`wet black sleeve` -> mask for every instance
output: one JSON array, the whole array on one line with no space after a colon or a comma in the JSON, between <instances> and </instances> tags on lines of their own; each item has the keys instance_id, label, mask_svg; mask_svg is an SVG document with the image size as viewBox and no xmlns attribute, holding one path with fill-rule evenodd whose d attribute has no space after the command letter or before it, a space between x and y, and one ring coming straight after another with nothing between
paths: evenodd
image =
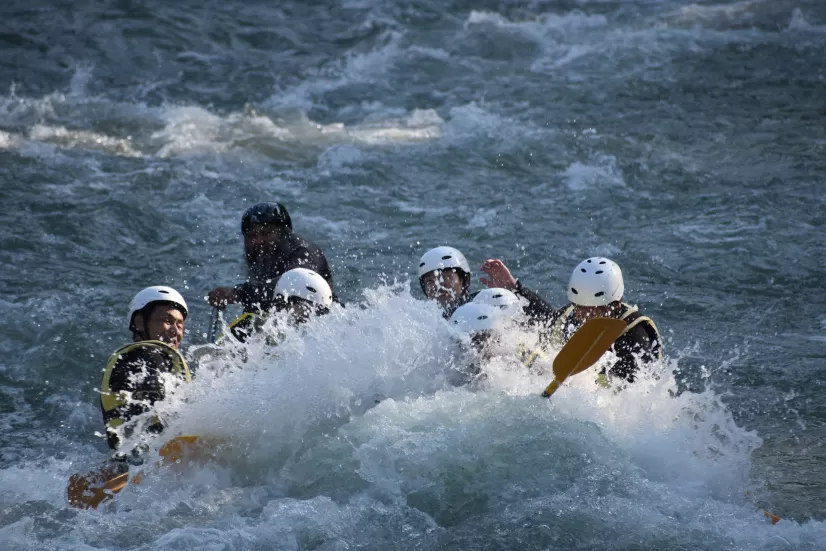
<instances>
[{"instance_id":1,"label":"wet black sleeve","mask_svg":"<svg viewBox=\"0 0 826 551\"><path fill-rule=\"evenodd\" d=\"M653 362L657 356L656 351L658 344L652 340L644 325L640 324L627 333L621 336L614 344L612 348L618 357L618 361L607 371L610 375L623 378L630 382L634 382L638 370L641 364Z\"/></svg>"},{"instance_id":2,"label":"wet black sleeve","mask_svg":"<svg viewBox=\"0 0 826 551\"><path fill-rule=\"evenodd\" d=\"M252 290L250 282L244 282L235 286L234 288L236 295L237 301L245 306L245 312L246 310L246 305L249 304L252 299Z\"/></svg>"},{"instance_id":3,"label":"wet black sleeve","mask_svg":"<svg viewBox=\"0 0 826 551\"><path fill-rule=\"evenodd\" d=\"M552 306L533 291L527 288L518 280L514 292L519 296L528 300L528 305L524 307L524 311L530 320L532 324L541 324L546 325L552 323L556 318L558 313Z\"/></svg>"}]
</instances>

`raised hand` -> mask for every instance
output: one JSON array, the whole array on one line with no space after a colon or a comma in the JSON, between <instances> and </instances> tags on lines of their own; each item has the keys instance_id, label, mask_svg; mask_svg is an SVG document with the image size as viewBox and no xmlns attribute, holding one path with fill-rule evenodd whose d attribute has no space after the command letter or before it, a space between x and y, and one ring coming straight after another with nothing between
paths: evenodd
<instances>
[{"instance_id":1,"label":"raised hand","mask_svg":"<svg viewBox=\"0 0 826 551\"><path fill-rule=\"evenodd\" d=\"M516 287L517 281L513 276L505 264L500 259L488 259L481 265L481 271L486 273L489 277L484 277L480 278L481 283L489 287L499 287L508 289L512 289Z\"/></svg>"},{"instance_id":2,"label":"raised hand","mask_svg":"<svg viewBox=\"0 0 826 551\"><path fill-rule=\"evenodd\" d=\"M216 308L221 309L225 308L229 304L233 304L238 301L234 287L218 287L210 292L207 298L210 305Z\"/></svg>"}]
</instances>

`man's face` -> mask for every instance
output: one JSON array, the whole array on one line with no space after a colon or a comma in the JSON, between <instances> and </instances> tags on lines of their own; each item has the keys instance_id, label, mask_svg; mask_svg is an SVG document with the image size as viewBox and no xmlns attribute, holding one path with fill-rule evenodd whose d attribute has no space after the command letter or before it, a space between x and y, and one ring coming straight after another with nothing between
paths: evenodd
<instances>
[{"instance_id":1,"label":"man's face","mask_svg":"<svg viewBox=\"0 0 826 551\"><path fill-rule=\"evenodd\" d=\"M576 305L574 309L574 317L580 322L595 318L608 318L612 317L613 309L611 305L589 307Z\"/></svg>"},{"instance_id":2,"label":"man's face","mask_svg":"<svg viewBox=\"0 0 826 551\"><path fill-rule=\"evenodd\" d=\"M173 348L178 349L184 336L184 317L181 311L174 306L166 305L158 305L153 308L149 317L146 323L147 337L150 340L159 340L168 344ZM139 319L135 323L141 323Z\"/></svg>"},{"instance_id":3,"label":"man's face","mask_svg":"<svg viewBox=\"0 0 826 551\"><path fill-rule=\"evenodd\" d=\"M269 255L283 237L283 228L272 226L263 226L250 230L244 237L245 254L248 265L256 264L260 262L268 255Z\"/></svg>"},{"instance_id":4,"label":"man's face","mask_svg":"<svg viewBox=\"0 0 826 551\"><path fill-rule=\"evenodd\" d=\"M436 270L427 273L422 276L422 282L425 295L430 299L434 299L443 305L450 303L462 295L464 288L462 278L456 270L452 269Z\"/></svg>"}]
</instances>

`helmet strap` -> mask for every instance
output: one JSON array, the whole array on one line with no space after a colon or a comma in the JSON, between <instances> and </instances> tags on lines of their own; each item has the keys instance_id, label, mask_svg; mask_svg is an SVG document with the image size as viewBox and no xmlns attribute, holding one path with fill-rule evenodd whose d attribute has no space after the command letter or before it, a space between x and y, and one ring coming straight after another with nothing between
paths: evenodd
<instances>
[{"instance_id":1,"label":"helmet strap","mask_svg":"<svg viewBox=\"0 0 826 551\"><path fill-rule=\"evenodd\" d=\"M138 312L141 316L141 323L142 329L134 332L143 340L150 340L149 335L148 324L148 320L151 314L153 307L152 302ZM133 323L133 328L137 330L137 325Z\"/></svg>"}]
</instances>

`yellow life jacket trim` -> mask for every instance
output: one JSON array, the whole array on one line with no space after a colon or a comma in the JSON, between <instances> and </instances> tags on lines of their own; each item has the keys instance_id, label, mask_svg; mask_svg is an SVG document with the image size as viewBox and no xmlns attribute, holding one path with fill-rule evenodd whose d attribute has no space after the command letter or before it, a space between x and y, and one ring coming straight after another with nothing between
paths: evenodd
<instances>
[{"instance_id":1,"label":"yellow life jacket trim","mask_svg":"<svg viewBox=\"0 0 826 551\"><path fill-rule=\"evenodd\" d=\"M146 346L161 349L172 361L172 374L177 375L183 373L186 382L191 382L191 374L185 359L180 352L162 341L152 340L127 344L114 352L110 357L105 368L101 386L101 405L104 411L108 412L128 403L128 393L124 391L114 393L110 389L110 380L112 372L120 357L137 348ZM107 424L107 427L111 423L114 419Z\"/></svg>"},{"instance_id":2,"label":"yellow life jacket trim","mask_svg":"<svg viewBox=\"0 0 826 551\"><path fill-rule=\"evenodd\" d=\"M519 359L526 368L531 368L536 360L541 357L545 357L545 352L542 348L538 348L529 354L528 355L527 350L523 345L519 344L518 355Z\"/></svg>"},{"instance_id":3,"label":"yellow life jacket trim","mask_svg":"<svg viewBox=\"0 0 826 551\"><path fill-rule=\"evenodd\" d=\"M571 303L556 320L551 328L550 335L550 341L561 345L564 340L565 335L563 333L567 320L573 312L576 307Z\"/></svg>"},{"instance_id":4,"label":"yellow life jacket trim","mask_svg":"<svg viewBox=\"0 0 826 551\"><path fill-rule=\"evenodd\" d=\"M254 313L247 312L242 314L234 320L227 326L230 331L244 321L249 318L262 317Z\"/></svg>"},{"instance_id":5,"label":"yellow life jacket trim","mask_svg":"<svg viewBox=\"0 0 826 551\"><path fill-rule=\"evenodd\" d=\"M565 335L563 333L566 322L574 310L575 306L571 303L557 319L551 329L550 338L551 342L555 342L560 345L564 340ZM648 323L653 330L660 346L658 356L662 359L662 339L659 331L653 320L647 316L642 315L630 321L621 336L624 335L637 326L642 323ZM638 307L622 303L622 306L626 309L618 319L624 320L639 312Z\"/></svg>"},{"instance_id":6,"label":"yellow life jacket trim","mask_svg":"<svg viewBox=\"0 0 826 551\"><path fill-rule=\"evenodd\" d=\"M266 317L250 312L243 313L228 324L226 333L222 333L215 341L216 345L221 343L227 336L232 334L233 329L238 326L242 323L249 319L254 318L260 318L264 319Z\"/></svg>"},{"instance_id":7,"label":"yellow life jacket trim","mask_svg":"<svg viewBox=\"0 0 826 551\"><path fill-rule=\"evenodd\" d=\"M621 335L624 335L640 324L647 323L653 330L655 334L658 345L659 343L658 352L658 359L662 359L663 354L662 351L663 348L661 335L654 321L649 316L641 315L630 322ZM639 312L639 309L635 306L631 306L624 304L622 304L629 309L619 318L624 320L631 316L631 315Z\"/></svg>"}]
</instances>

